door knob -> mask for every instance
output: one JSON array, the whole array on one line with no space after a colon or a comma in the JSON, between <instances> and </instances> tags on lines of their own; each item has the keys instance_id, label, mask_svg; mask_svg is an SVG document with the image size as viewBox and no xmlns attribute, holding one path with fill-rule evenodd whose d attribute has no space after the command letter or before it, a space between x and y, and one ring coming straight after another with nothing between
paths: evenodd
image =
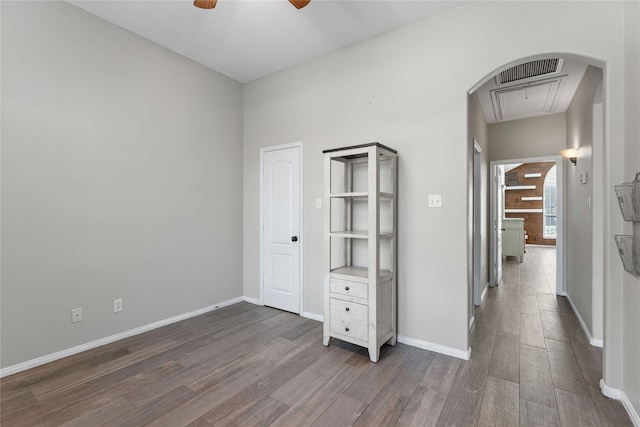
<instances>
[{"instance_id":1,"label":"door knob","mask_svg":"<svg viewBox=\"0 0 640 427\"><path fill-rule=\"evenodd\" d=\"M296 236L292 236L291 239L292 242L296 242L298 241L298 237Z\"/></svg>"}]
</instances>

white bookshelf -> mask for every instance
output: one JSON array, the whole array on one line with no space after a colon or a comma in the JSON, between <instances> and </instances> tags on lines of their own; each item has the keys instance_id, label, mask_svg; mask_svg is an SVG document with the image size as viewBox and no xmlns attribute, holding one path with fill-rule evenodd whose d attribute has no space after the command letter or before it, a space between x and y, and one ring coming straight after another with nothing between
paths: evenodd
<instances>
[{"instance_id":1,"label":"white bookshelf","mask_svg":"<svg viewBox=\"0 0 640 427\"><path fill-rule=\"evenodd\" d=\"M332 337L368 348L371 361L378 362L381 346L386 343L396 345L396 326L397 174L397 151L377 143L324 150L325 174L325 279L323 343L328 346Z\"/></svg>"}]
</instances>

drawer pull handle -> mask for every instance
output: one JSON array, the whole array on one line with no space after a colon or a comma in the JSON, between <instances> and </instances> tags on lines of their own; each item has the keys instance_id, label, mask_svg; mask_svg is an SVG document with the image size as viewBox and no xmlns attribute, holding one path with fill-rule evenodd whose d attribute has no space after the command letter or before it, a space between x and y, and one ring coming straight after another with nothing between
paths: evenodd
<instances>
[{"instance_id":1,"label":"drawer pull handle","mask_svg":"<svg viewBox=\"0 0 640 427\"><path fill-rule=\"evenodd\" d=\"M350 309L349 307L346 307L345 310L346 311L348 312Z\"/></svg>"},{"instance_id":2,"label":"drawer pull handle","mask_svg":"<svg viewBox=\"0 0 640 427\"><path fill-rule=\"evenodd\" d=\"M350 287L349 289L349 286L345 286L345 290L348 291L349 291Z\"/></svg>"},{"instance_id":3,"label":"drawer pull handle","mask_svg":"<svg viewBox=\"0 0 640 427\"><path fill-rule=\"evenodd\" d=\"M347 326L345 329L346 332L349 332L349 328Z\"/></svg>"}]
</instances>

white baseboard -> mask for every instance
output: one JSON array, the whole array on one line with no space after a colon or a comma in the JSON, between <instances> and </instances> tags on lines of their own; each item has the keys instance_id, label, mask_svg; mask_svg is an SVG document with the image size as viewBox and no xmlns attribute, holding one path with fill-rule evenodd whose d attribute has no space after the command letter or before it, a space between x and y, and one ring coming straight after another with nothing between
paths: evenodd
<instances>
[{"instance_id":1,"label":"white baseboard","mask_svg":"<svg viewBox=\"0 0 640 427\"><path fill-rule=\"evenodd\" d=\"M624 392L618 389L613 388L606 385L602 378L599 385L602 392L605 396L616 400L620 400L628 414L631 420L635 427L640 427L640 416Z\"/></svg>"},{"instance_id":2,"label":"white baseboard","mask_svg":"<svg viewBox=\"0 0 640 427\"><path fill-rule=\"evenodd\" d=\"M471 318L469 322L469 330L470 332L473 327L475 323L475 316L471 317Z\"/></svg>"},{"instance_id":3,"label":"white baseboard","mask_svg":"<svg viewBox=\"0 0 640 427\"><path fill-rule=\"evenodd\" d=\"M599 383L600 388L603 394L604 395L609 398L617 400L621 400L621 394L622 394L621 390L609 387L606 385L603 379L601 379Z\"/></svg>"},{"instance_id":4,"label":"white baseboard","mask_svg":"<svg viewBox=\"0 0 640 427\"><path fill-rule=\"evenodd\" d=\"M591 346L603 348L603 340L593 338L575 305L572 300L569 294L563 296L565 296L569 302L571 307L579 321L580 324L589 342Z\"/></svg>"},{"instance_id":5,"label":"white baseboard","mask_svg":"<svg viewBox=\"0 0 640 427\"><path fill-rule=\"evenodd\" d=\"M442 345L421 340L404 336L398 335L396 340L401 343L447 355L465 360L469 360L471 356L471 347L466 351L455 348Z\"/></svg>"},{"instance_id":6,"label":"white baseboard","mask_svg":"<svg viewBox=\"0 0 640 427\"><path fill-rule=\"evenodd\" d=\"M314 320L321 322L325 321L324 320L324 316L323 315L307 312L303 312L302 311L301 316L309 319Z\"/></svg>"},{"instance_id":7,"label":"white baseboard","mask_svg":"<svg viewBox=\"0 0 640 427\"><path fill-rule=\"evenodd\" d=\"M488 281L484 288L484 290L481 296L481 303L485 301L486 299L486 298L490 284Z\"/></svg>"},{"instance_id":8,"label":"white baseboard","mask_svg":"<svg viewBox=\"0 0 640 427\"><path fill-rule=\"evenodd\" d=\"M255 305L259 305L261 306L263 305L260 301L259 299L252 298L244 296L242 299L244 301Z\"/></svg>"},{"instance_id":9,"label":"white baseboard","mask_svg":"<svg viewBox=\"0 0 640 427\"><path fill-rule=\"evenodd\" d=\"M244 301L244 297L238 297L233 299L215 304L187 313L175 316L146 325L125 331L70 348L43 356L24 362L1 369L0 370L0 378L7 376L48 363L95 348L126 338L193 317Z\"/></svg>"},{"instance_id":10,"label":"white baseboard","mask_svg":"<svg viewBox=\"0 0 640 427\"><path fill-rule=\"evenodd\" d=\"M590 345L594 346L595 347L603 348L604 345L603 340L598 339L590 338Z\"/></svg>"}]
</instances>

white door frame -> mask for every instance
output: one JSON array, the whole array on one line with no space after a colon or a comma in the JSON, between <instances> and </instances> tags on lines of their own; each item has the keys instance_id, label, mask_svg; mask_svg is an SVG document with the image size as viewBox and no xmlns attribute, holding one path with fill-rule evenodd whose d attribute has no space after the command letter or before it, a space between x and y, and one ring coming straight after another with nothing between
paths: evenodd
<instances>
[{"instance_id":1,"label":"white door frame","mask_svg":"<svg viewBox=\"0 0 640 427\"><path fill-rule=\"evenodd\" d=\"M300 183L299 187L300 191L299 216L300 227L299 236L300 264L299 268L300 304L300 314L304 313L304 284L303 280L304 274L303 268L304 264L304 242L305 244L303 213L304 199L303 195L304 191L303 180L303 141L296 142L265 147L260 148L260 163L259 167L260 185L260 214L259 218L260 240L260 262L259 273L260 305L264 305L263 295L264 291L264 224L263 211L264 207L263 192L264 153L272 151L276 151L295 147L299 148L299 177Z\"/></svg>"},{"instance_id":2,"label":"white door frame","mask_svg":"<svg viewBox=\"0 0 640 427\"><path fill-rule=\"evenodd\" d=\"M502 221L498 222L498 214L504 215L504 193L498 200L497 189L502 191L503 181L499 180L496 172L501 165L495 165L490 161L489 172L489 180L490 184L489 189L490 196L489 203L489 216L491 223L489 238L491 242L491 250L489 254L490 269L489 272L489 286L493 287L498 285L502 276L502 258L500 249L502 248L502 238L498 236L502 234Z\"/></svg>"},{"instance_id":3,"label":"white door frame","mask_svg":"<svg viewBox=\"0 0 640 427\"><path fill-rule=\"evenodd\" d=\"M473 294L472 315L475 315L475 306L481 305L482 301L482 295L484 288L481 276L481 254L482 250L481 227L481 219L482 215L481 206L481 152L481 148L475 139L473 141L474 148L473 153L473 226L473 271Z\"/></svg>"},{"instance_id":4,"label":"white door frame","mask_svg":"<svg viewBox=\"0 0 640 427\"><path fill-rule=\"evenodd\" d=\"M565 220L564 207L564 163L561 156L553 156L513 159L496 161L490 161L490 167L493 175L493 171L496 165L502 165L518 163L531 163L555 161L557 174L557 207L556 256L556 294L562 296L566 296L566 290L565 269L566 257L564 241L564 224ZM492 189L491 196L490 208L492 212L496 212L497 208L497 198ZM490 253L491 258L490 265L493 266L497 259L501 255L496 253L496 248L494 244ZM497 237L493 229L491 240L493 243Z\"/></svg>"}]
</instances>

